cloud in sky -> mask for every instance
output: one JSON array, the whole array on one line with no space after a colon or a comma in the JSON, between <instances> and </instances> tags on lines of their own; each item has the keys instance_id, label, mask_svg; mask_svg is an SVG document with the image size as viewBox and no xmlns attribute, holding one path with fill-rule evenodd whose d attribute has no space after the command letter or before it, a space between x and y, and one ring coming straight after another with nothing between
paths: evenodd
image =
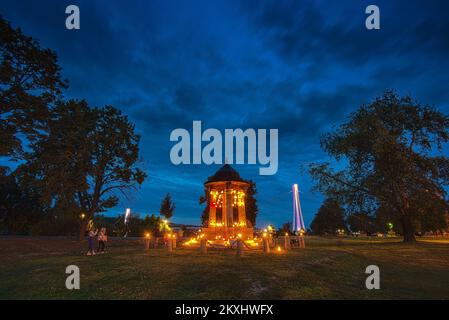
<instances>
[{"instance_id":1,"label":"cloud in sky","mask_svg":"<svg viewBox=\"0 0 449 320\"><path fill-rule=\"evenodd\" d=\"M191 128L192 120L202 120L203 127L226 128L279 128L279 170L276 176L258 176L258 166L235 166L244 178L252 179L257 182L261 225L270 222L278 224L291 220L291 184L299 182L306 223L310 222L322 200L321 195L309 192L313 181L299 169L301 164L327 159L319 147L319 136L339 124L362 103L367 103L388 88L395 88L402 94L411 94L421 102L437 105L444 112L448 113L449 53L449 23L446 13L449 9L448 1L376 1L381 11L381 31L367 31L364 26L366 1L145 1L77 1L81 11L81 30L71 31L65 29L65 6L70 4L62 1L23 1L3 0L0 12L8 20L58 53L64 76L70 80L69 97L82 98L97 106L112 104L128 115L142 136L141 151L148 177L141 190L123 201L111 213L123 212L126 206L143 213L156 213L164 193L171 192L177 205L176 222L198 223L202 209L198 204L205 179L216 171L218 166L173 166L169 160L170 132L176 128Z\"/></svg>"}]
</instances>

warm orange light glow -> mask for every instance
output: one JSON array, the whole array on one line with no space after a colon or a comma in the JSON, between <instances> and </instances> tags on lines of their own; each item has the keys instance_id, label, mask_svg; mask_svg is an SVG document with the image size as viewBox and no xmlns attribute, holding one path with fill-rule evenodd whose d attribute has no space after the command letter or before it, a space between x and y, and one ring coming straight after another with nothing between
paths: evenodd
<instances>
[{"instance_id":1,"label":"warm orange light glow","mask_svg":"<svg viewBox=\"0 0 449 320\"><path fill-rule=\"evenodd\" d=\"M150 238L150 233L145 233L145 237L148 238Z\"/></svg>"},{"instance_id":2,"label":"warm orange light glow","mask_svg":"<svg viewBox=\"0 0 449 320\"><path fill-rule=\"evenodd\" d=\"M191 238L191 239L185 242L185 243L183 244L188 246L192 244L197 244L198 242L195 238Z\"/></svg>"},{"instance_id":3,"label":"warm orange light glow","mask_svg":"<svg viewBox=\"0 0 449 320\"><path fill-rule=\"evenodd\" d=\"M85 214L83 213L80 215L81 219L84 219L85 218Z\"/></svg>"},{"instance_id":4,"label":"warm orange light glow","mask_svg":"<svg viewBox=\"0 0 449 320\"><path fill-rule=\"evenodd\" d=\"M265 238L267 237L267 233L265 231L263 234L264 239Z\"/></svg>"},{"instance_id":5,"label":"warm orange light glow","mask_svg":"<svg viewBox=\"0 0 449 320\"><path fill-rule=\"evenodd\" d=\"M245 198L245 194L243 191L239 190L233 190L235 189L231 190L231 194L233 195L233 199L232 206L236 206L241 207L245 205L244 198Z\"/></svg>"},{"instance_id":6,"label":"warm orange light glow","mask_svg":"<svg viewBox=\"0 0 449 320\"><path fill-rule=\"evenodd\" d=\"M250 246L255 247L259 246L259 243L254 240L256 239L249 239L245 241L246 244Z\"/></svg>"},{"instance_id":7,"label":"warm orange light glow","mask_svg":"<svg viewBox=\"0 0 449 320\"><path fill-rule=\"evenodd\" d=\"M238 235L238 238L242 238L242 234L240 232Z\"/></svg>"}]
</instances>

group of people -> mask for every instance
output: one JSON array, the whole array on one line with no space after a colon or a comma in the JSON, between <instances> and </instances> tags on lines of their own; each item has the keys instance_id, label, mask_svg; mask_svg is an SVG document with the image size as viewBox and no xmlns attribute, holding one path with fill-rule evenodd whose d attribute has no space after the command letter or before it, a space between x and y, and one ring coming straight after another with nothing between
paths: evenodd
<instances>
[{"instance_id":1,"label":"group of people","mask_svg":"<svg viewBox=\"0 0 449 320\"><path fill-rule=\"evenodd\" d=\"M89 230L88 235L88 248L87 255L92 255L101 254L105 253L106 246L108 239L106 232L106 228L102 227L99 231L97 228ZM94 240L97 235L98 239L98 247L96 252L94 249Z\"/></svg>"}]
</instances>

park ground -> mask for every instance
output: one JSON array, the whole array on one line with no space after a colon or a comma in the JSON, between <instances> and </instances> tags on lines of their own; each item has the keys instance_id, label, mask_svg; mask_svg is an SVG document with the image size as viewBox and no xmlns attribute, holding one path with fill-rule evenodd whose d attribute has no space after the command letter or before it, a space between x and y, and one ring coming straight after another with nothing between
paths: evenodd
<instances>
[{"instance_id":1,"label":"park ground","mask_svg":"<svg viewBox=\"0 0 449 320\"><path fill-rule=\"evenodd\" d=\"M108 252L104 255L84 256L87 243L65 238L0 237L0 299L449 299L449 239L422 239L416 244L402 244L400 239L364 239L307 237L306 249L295 249L286 253L265 255L260 252L245 252L244 257L237 257L233 250L211 250L205 255L193 249L177 248L172 254L162 248L145 251L140 239L112 239ZM69 290L65 288L66 266L75 264L81 269L81 290ZM380 269L381 290L367 290L365 286L366 277L365 270L368 265L377 265Z\"/></svg>"}]
</instances>

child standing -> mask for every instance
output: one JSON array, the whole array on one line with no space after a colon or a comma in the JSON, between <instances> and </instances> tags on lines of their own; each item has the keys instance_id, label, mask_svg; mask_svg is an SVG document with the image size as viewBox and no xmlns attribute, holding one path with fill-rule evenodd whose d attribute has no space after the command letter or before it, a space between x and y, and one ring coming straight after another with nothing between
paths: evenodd
<instances>
[{"instance_id":1,"label":"child standing","mask_svg":"<svg viewBox=\"0 0 449 320\"><path fill-rule=\"evenodd\" d=\"M102 254L105 252L105 248L107 240L106 230L107 229L103 227L103 229L102 227L98 236L98 252Z\"/></svg>"},{"instance_id":2,"label":"child standing","mask_svg":"<svg viewBox=\"0 0 449 320\"><path fill-rule=\"evenodd\" d=\"M98 229L91 229L88 234L88 250L87 255L95 255L95 252L93 248L94 241L94 237L97 235L98 231Z\"/></svg>"}]
</instances>

